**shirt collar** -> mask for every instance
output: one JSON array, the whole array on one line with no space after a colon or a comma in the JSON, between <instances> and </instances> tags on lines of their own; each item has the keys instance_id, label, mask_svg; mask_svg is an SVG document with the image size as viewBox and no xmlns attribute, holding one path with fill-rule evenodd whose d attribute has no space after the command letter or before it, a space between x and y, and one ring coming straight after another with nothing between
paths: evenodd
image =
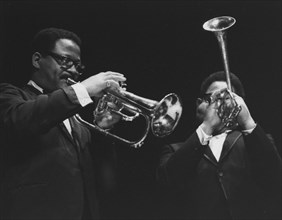
<instances>
[{"instance_id":1,"label":"shirt collar","mask_svg":"<svg viewBox=\"0 0 282 220\"><path fill-rule=\"evenodd\" d=\"M34 87L36 89L42 93L43 93L43 89L39 86L32 80L29 80L29 82L27 84Z\"/></svg>"},{"instance_id":2,"label":"shirt collar","mask_svg":"<svg viewBox=\"0 0 282 220\"><path fill-rule=\"evenodd\" d=\"M227 135L228 133L232 131L233 130L225 130L225 131L219 134L212 136L215 138L220 138Z\"/></svg>"}]
</instances>

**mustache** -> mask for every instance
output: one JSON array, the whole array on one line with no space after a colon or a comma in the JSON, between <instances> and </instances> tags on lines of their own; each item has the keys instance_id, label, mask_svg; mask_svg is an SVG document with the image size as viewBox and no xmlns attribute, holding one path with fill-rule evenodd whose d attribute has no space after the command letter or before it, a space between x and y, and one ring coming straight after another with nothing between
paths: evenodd
<instances>
[{"instance_id":1,"label":"mustache","mask_svg":"<svg viewBox=\"0 0 282 220\"><path fill-rule=\"evenodd\" d=\"M69 78L73 80L77 81L80 75L81 74L76 73L72 73L64 71L61 75L60 78L63 79L68 79Z\"/></svg>"}]
</instances>

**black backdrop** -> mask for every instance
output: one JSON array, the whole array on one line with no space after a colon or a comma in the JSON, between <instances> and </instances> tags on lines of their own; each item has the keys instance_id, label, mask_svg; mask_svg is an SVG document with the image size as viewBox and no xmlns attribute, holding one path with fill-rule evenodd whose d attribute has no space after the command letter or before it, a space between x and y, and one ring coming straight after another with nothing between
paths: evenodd
<instances>
[{"instance_id":1,"label":"black backdrop","mask_svg":"<svg viewBox=\"0 0 282 220\"><path fill-rule=\"evenodd\" d=\"M216 39L213 34L202 29L202 24L207 20L217 16L228 15L237 19L236 24L228 30L227 37L230 69L240 77L245 87L247 96L246 101L253 116L275 139L281 153L281 1L266 1L22 1L0 1L0 66L1 82L8 81L19 85L26 82L30 71L31 57L29 53L29 44L33 36L39 29L52 26L69 29L77 33L83 39L82 56L83 62L87 67L84 77L103 71L110 70L124 73L127 78L127 90L144 97L159 100L168 93L175 92L181 97L184 109L180 123L172 135L164 139L160 140L149 134L143 147L139 149L133 149L122 145L118 147L118 153L121 163L122 185L120 193L117 197L119 214L113 212L117 216L133 218L151 217L154 209L153 205L156 201L153 193L155 189L154 178L154 169L157 163L159 150L159 145L166 141L181 141L196 128L194 120L195 100L198 94L200 82L210 73L223 69L222 59Z\"/></svg>"}]
</instances>

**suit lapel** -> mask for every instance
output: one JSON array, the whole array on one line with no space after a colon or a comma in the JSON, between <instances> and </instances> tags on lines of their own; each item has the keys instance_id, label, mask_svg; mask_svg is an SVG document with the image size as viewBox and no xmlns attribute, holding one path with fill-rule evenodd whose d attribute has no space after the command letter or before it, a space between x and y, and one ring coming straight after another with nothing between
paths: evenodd
<instances>
[{"instance_id":1,"label":"suit lapel","mask_svg":"<svg viewBox=\"0 0 282 220\"><path fill-rule=\"evenodd\" d=\"M74 116L73 116L69 118L71 127L72 129L72 136L76 146L79 152L80 152L81 148L82 144L81 146L79 139L80 141L80 134L79 136L80 128L78 122L76 121Z\"/></svg>"},{"instance_id":2,"label":"suit lapel","mask_svg":"<svg viewBox=\"0 0 282 220\"><path fill-rule=\"evenodd\" d=\"M60 128L66 137L74 144L75 144L75 143L72 136L71 135L67 129L64 123L62 121L59 125Z\"/></svg>"},{"instance_id":3,"label":"suit lapel","mask_svg":"<svg viewBox=\"0 0 282 220\"><path fill-rule=\"evenodd\" d=\"M204 157L207 159L216 166L217 166L217 162L218 163L210 148L211 147L207 147L204 154Z\"/></svg>"},{"instance_id":4,"label":"suit lapel","mask_svg":"<svg viewBox=\"0 0 282 220\"><path fill-rule=\"evenodd\" d=\"M220 157L219 161L222 161L228 154L231 150L235 144L239 137L241 137L242 133L236 130L227 135L226 139L224 143L222 151Z\"/></svg>"},{"instance_id":5,"label":"suit lapel","mask_svg":"<svg viewBox=\"0 0 282 220\"><path fill-rule=\"evenodd\" d=\"M207 148L204 154L204 157L207 159L216 166L217 166L219 162L220 162L226 157L233 147L238 139L242 134L242 133L238 131L234 131L230 133L229 133L226 138L223 145L222 151L220 156L219 161L217 161L210 148L210 147Z\"/></svg>"}]
</instances>

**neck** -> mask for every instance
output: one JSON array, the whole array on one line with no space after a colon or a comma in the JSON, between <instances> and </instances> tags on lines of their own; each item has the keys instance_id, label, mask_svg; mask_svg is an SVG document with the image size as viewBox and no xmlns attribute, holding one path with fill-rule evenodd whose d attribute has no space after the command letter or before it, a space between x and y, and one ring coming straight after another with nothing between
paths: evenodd
<instances>
[{"instance_id":1,"label":"neck","mask_svg":"<svg viewBox=\"0 0 282 220\"><path fill-rule=\"evenodd\" d=\"M46 85L46 78L42 77L40 77L40 73L39 72L35 72L32 76L31 79L33 82L37 84L37 86L38 86L46 91L49 91L48 87Z\"/></svg>"}]
</instances>

